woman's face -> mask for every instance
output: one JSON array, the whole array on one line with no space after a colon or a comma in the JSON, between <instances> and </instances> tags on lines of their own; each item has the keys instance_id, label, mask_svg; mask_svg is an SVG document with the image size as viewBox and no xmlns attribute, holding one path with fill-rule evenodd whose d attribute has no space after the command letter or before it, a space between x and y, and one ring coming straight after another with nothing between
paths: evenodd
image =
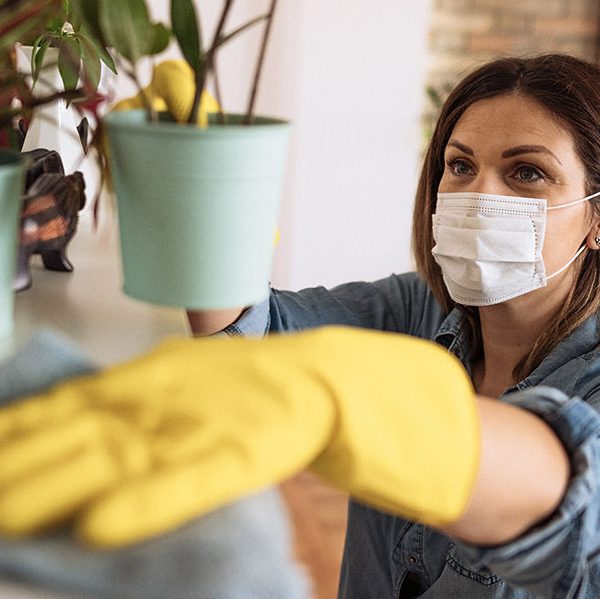
<instances>
[{"instance_id":1,"label":"woman's face","mask_svg":"<svg viewBox=\"0 0 600 599\"><path fill-rule=\"evenodd\" d=\"M546 199L549 206L561 204L587 196L585 186L586 174L584 166L576 152L572 135L547 109L532 98L516 95L505 95L477 102L467 109L455 126L445 150L445 168L439 187L439 192L475 192ZM597 234L589 202L548 212L546 232L543 248L543 256L547 274L555 272L570 260L587 237L589 246L594 248L593 237Z\"/></svg>"}]
</instances>

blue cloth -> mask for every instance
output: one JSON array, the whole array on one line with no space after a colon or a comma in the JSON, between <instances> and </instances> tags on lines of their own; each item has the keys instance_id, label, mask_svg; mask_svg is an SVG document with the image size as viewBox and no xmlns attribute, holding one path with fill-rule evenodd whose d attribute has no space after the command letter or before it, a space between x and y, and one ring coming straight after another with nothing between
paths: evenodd
<instances>
[{"instance_id":1,"label":"blue cloth","mask_svg":"<svg viewBox=\"0 0 600 599\"><path fill-rule=\"evenodd\" d=\"M288 520L282 500L274 488L226 506L168 534L131 547L115 551L95 551L77 544L66 532L20 541L0 540L0 578L87 598L110 599L304 599L309 595L307 580L291 558L292 547ZM22 395L42 390L63 378L92 372L94 367L69 340L50 332L45 331L36 336L15 355L0 365L0 403L7 403Z\"/></svg>"},{"instance_id":2,"label":"blue cloth","mask_svg":"<svg viewBox=\"0 0 600 599\"><path fill-rule=\"evenodd\" d=\"M568 490L559 508L547 521L507 544L491 548L477 547L451 539L430 528L385 514L352 501L349 507L348 527L342 566L339 596L348 599L380 599L410 597L429 599L529 599L535 597L554 599L598 599L600 595L600 386L600 356L597 317L592 317L560 343L529 377L504 393L502 400L520 405L544 418L563 442L570 456L572 476ZM333 324L393 331L436 341L454 353L469 370L470 350L464 314L457 308L445 315L423 281L414 273L389 277L373 283L358 282L342 285L330 290L315 288L298 292L272 291L269 300L251 308L226 332L231 334L259 335L274 331L291 331Z\"/></svg>"}]
</instances>

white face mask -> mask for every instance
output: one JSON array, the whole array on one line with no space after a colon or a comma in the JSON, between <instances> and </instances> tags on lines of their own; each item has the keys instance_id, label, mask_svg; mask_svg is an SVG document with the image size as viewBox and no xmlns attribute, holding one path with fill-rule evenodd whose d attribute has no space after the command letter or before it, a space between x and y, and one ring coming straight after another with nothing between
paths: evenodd
<instances>
[{"instance_id":1,"label":"white face mask","mask_svg":"<svg viewBox=\"0 0 600 599\"><path fill-rule=\"evenodd\" d=\"M599 192L587 197L564 204L548 207L546 199L539 199L477 193L438 193L436 212L433 216L433 235L436 245L431 249L434 258L441 268L444 280L451 297L455 302L465 305L482 306L496 304L545 286L547 281L567 268L585 248L584 244L562 268L547 276L542 256L547 210L563 208L581 203L600 195Z\"/></svg>"}]
</instances>

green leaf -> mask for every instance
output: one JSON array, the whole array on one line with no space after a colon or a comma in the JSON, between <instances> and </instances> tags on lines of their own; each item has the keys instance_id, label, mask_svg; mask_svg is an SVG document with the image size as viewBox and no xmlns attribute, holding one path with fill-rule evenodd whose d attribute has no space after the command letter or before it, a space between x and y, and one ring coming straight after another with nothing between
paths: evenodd
<instances>
[{"instance_id":1,"label":"green leaf","mask_svg":"<svg viewBox=\"0 0 600 599\"><path fill-rule=\"evenodd\" d=\"M70 2L65 2L65 6L64 10L65 14L65 21L70 22L76 32L80 31L83 25L83 21L81 13L77 11L72 9Z\"/></svg>"},{"instance_id":2,"label":"green leaf","mask_svg":"<svg viewBox=\"0 0 600 599\"><path fill-rule=\"evenodd\" d=\"M97 49L90 39L82 35L78 35L81 52L82 67L90 86L96 91L100 82L101 72L101 61Z\"/></svg>"},{"instance_id":3,"label":"green leaf","mask_svg":"<svg viewBox=\"0 0 600 599\"><path fill-rule=\"evenodd\" d=\"M99 41L99 45L106 46L100 25L99 16L99 0L72 0L71 5L71 17L73 25L78 24L80 29L85 28L89 36Z\"/></svg>"},{"instance_id":4,"label":"green leaf","mask_svg":"<svg viewBox=\"0 0 600 599\"><path fill-rule=\"evenodd\" d=\"M88 43L93 45L95 52L99 58L113 73L117 74L117 70L113 59L108 50L99 42L91 35L88 32L84 26L81 31L77 34L80 40L85 39Z\"/></svg>"},{"instance_id":5,"label":"green leaf","mask_svg":"<svg viewBox=\"0 0 600 599\"><path fill-rule=\"evenodd\" d=\"M202 42L201 31L195 8L192 0L171 0L171 24L174 35L181 50L183 56L192 68L195 73L199 72L202 62L201 58Z\"/></svg>"},{"instance_id":6,"label":"green leaf","mask_svg":"<svg viewBox=\"0 0 600 599\"><path fill-rule=\"evenodd\" d=\"M154 44L156 32L152 31L154 27L149 18L148 11L144 0L120 0L116 1L106 0L101 0L99 6L99 18L100 28L104 35L106 46L111 46L130 63L135 64L142 56L146 55L148 48Z\"/></svg>"},{"instance_id":7,"label":"green leaf","mask_svg":"<svg viewBox=\"0 0 600 599\"><path fill-rule=\"evenodd\" d=\"M158 54L165 50L170 42L171 34L170 30L160 23L155 23L152 27L149 38L150 42L144 50L144 55L153 55Z\"/></svg>"},{"instance_id":8,"label":"green leaf","mask_svg":"<svg viewBox=\"0 0 600 599\"><path fill-rule=\"evenodd\" d=\"M58 47L59 51L58 62L58 67L65 90L71 90L76 88L78 83L81 64L81 49L78 39L72 36L69 36L62 39Z\"/></svg>"},{"instance_id":9,"label":"green leaf","mask_svg":"<svg viewBox=\"0 0 600 599\"><path fill-rule=\"evenodd\" d=\"M43 66L44 58L46 51L49 46L51 41L49 37L45 36L40 36L35 41L32 48L31 60L32 82L34 86L36 83Z\"/></svg>"},{"instance_id":10,"label":"green leaf","mask_svg":"<svg viewBox=\"0 0 600 599\"><path fill-rule=\"evenodd\" d=\"M48 21L47 28L48 31L54 34L60 34L65 20L60 14L60 16L56 16L52 18Z\"/></svg>"}]
</instances>

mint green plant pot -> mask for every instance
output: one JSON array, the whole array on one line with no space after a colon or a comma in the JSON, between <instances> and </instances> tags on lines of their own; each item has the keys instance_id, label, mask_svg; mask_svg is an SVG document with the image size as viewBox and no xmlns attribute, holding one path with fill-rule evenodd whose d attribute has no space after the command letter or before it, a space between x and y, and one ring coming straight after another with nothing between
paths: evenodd
<instances>
[{"instance_id":1,"label":"mint green plant pot","mask_svg":"<svg viewBox=\"0 0 600 599\"><path fill-rule=\"evenodd\" d=\"M142 110L111 113L106 119L111 167L117 198L125 293L131 297L156 304L201 309L216 309L251 305L267 297L290 125L274 119L258 118L252 126L241 126L239 115L228 115L228 125L211 125L204 129L170 122L148 123Z\"/></svg>"},{"instance_id":2,"label":"mint green plant pot","mask_svg":"<svg viewBox=\"0 0 600 599\"><path fill-rule=\"evenodd\" d=\"M7 337L12 331L14 327L14 299L13 282L15 273L18 242L19 218L24 184L25 168L25 162L17 152L0 151L0 212L2 216L0 220L0 338Z\"/></svg>"}]
</instances>

